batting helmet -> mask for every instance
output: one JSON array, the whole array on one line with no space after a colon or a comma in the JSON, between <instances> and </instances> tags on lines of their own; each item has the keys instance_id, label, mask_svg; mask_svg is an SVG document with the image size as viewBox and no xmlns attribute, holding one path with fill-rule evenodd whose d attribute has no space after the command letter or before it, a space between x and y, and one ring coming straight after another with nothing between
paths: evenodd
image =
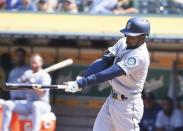
<instances>
[{"instance_id":1,"label":"batting helmet","mask_svg":"<svg viewBox=\"0 0 183 131\"><path fill-rule=\"evenodd\" d=\"M120 32L126 35L130 36L134 36L143 35L141 34L149 35L150 31L150 25L149 21L143 18L135 17L130 19L129 19L127 23L126 28L120 30Z\"/></svg>"}]
</instances>

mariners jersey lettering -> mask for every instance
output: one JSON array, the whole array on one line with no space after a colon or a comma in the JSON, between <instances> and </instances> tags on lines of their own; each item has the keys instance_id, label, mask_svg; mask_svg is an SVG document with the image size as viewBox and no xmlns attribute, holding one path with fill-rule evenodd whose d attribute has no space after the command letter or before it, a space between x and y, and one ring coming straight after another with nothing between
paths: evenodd
<instances>
[{"instance_id":1,"label":"mariners jersey lettering","mask_svg":"<svg viewBox=\"0 0 183 131\"><path fill-rule=\"evenodd\" d=\"M135 49L126 49L127 45L126 42L126 38L122 38L112 47L110 47L108 48L109 52L110 52L115 55L114 65L115 64L116 64L123 69L126 73L126 75L123 75L116 78L112 79L110 83L112 87L114 90L127 95L129 94L138 93L142 92L145 81L148 71L148 69L150 62L148 50L146 46L146 43L144 43L139 47Z\"/></svg>"}]
</instances>

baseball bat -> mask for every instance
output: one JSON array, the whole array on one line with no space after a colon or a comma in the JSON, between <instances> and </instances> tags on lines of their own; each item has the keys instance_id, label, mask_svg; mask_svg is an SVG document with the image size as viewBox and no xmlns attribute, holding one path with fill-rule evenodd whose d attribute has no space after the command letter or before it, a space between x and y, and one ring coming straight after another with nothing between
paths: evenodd
<instances>
[{"instance_id":1,"label":"baseball bat","mask_svg":"<svg viewBox=\"0 0 183 131\"><path fill-rule=\"evenodd\" d=\"M72 59L68 59L63 61L62 61L49 67L45 68L44 71L48 73L49 72L51 72L62 68L70 65L73 64L73 60Z\"/></svg>"},{"instance_id":2,"label":"baseball bat","mask_svg":"<svg viewBox=\"0 0 183 131\"><path fill-rule=\"evenodd\" d=\"M64 85L46 85L34 84L30 84L16 83L17 84L11 83L5 83L5 85L3 87L4 90L9 90L7 91L12 90L27 90L31 89L29 90L37 88L38 89L64 89L68 86Z\"/></svg>"},{"instance_id":3,"label":"baseball bat","mask_svg":"<svg viewBox=\"0 0 183 131\"><path fill-rule=\"evenodd\" d=\"M73 60L71 59L67 59L58 63L48 67L44 69L43 70L48 73L62 68L70 65L73 64ZM35 77L37 73L32 74L29 78L22 78L18 79L18 82L24 83L29 81L30 78Z\"/></svg>"}]
</instances>

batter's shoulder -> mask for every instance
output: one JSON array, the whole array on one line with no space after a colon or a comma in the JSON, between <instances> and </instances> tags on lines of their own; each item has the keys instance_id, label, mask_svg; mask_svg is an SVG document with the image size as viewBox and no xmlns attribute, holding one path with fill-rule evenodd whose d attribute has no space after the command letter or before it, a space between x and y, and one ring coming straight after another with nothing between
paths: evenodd
<instances>
[{"instance_id":1,"label":"batter's shoulder","mask_svg":"<svg viewBox=\"0 0 183 131\"><path fill-rule=\"evenodd\" d=\"M119 39L117 43L116 43L118 47L118 49L123 50L121 49L126 49L127 45L126 42L126 38L125 37L120 39Z\"/></svg>"},{"instance_id":2,"label":"batter's shoulder","mask_svg":"<svg viewBox=\"0 0 183 131\"><path fill-rule=\"evenodd\" d=\"M117 43L121 46L126 46L126 38L124 37L120 39L119 39Z\"/></svg>"}]
</instances>

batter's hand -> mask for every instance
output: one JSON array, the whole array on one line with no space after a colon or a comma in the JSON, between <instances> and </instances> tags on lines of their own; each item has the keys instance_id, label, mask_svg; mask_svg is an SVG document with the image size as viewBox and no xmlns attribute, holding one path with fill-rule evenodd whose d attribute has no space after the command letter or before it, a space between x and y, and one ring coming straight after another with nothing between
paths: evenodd
<instances>
[{"instance_id":1,"label":"batter's hand","mask_svg":"<svg viewBox=\"0 0 183 131\"><path fill-rule=\"evenodd\" d=\"M76 80L79 80L83 78L82 76L78 76L77 75Z\"/></svg>"},{"instance_id":2,"label":"batter's hand","mask_svg":"<svg viewBox=\"0 0 183 131\"><path fill-rule=\"evenodd\" d=\"M69 81L64 83L67 87L65 88L65 92L70 92L74 93L82 90L81 87L80 89L76 81Z\"/></svg>"}]
</instances>

